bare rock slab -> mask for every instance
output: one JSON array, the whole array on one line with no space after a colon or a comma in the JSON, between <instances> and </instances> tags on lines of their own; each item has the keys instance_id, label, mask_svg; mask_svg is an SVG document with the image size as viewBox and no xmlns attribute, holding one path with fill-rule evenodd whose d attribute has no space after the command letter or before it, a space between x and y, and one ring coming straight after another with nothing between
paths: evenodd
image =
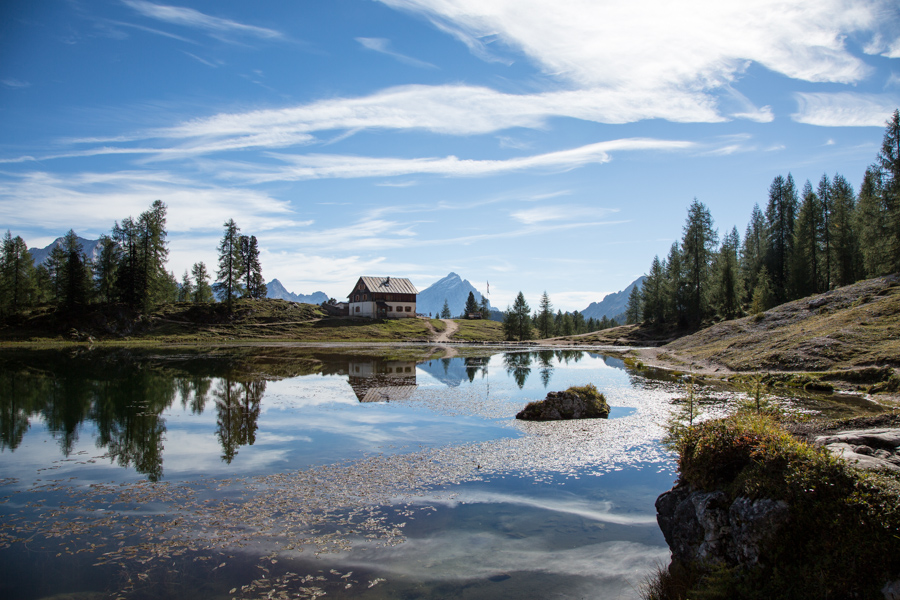
<instances>
[{"instance_id":1,"label":"bare rock slab","mask_svg":"<svg viewBox=\"0 0 900 600\"><path fill-rule=\"evenodd\" d=\"M565 391L555 392L549 392L544 400L531 402L521 411L516 415L516 419L539 421L598 418L608 418L610 408L603 394L598 392L595 386L589 384L585 386L571 387Z\"/></svg>"}]
</instances>

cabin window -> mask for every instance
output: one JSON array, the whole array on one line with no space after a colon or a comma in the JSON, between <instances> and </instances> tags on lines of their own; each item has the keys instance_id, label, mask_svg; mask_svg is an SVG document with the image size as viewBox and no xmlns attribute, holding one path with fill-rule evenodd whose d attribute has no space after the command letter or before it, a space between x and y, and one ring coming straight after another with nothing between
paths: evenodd
<instances>
[{"instance_id":1,"label":"cabin window","mask_svg":"<svg viewBox=\"0 0 900 600\"><path fill-rule=\"evenodd\" d=\"M405 309L406 312L411 312L411 308L410 306L406 306Z\"/></svg>"},{"instance_id":2,"label":"cabin window","mask_svg":"<svg viewBox=\"0 0 900 600\"><path fill-rule=\"evenodd\" d=\"M357 313L360 312L360 307L358 306L356 306L356 311Z\"/></svg>"},{"instance_id":3,"label":"cabin window","mask_svg":"<svg viewBox=\"0 0 900 600\"><path fill-rule=\"evenodd\" d=\"M393 311L393 307L392 306L388 306L387 309L389 311Z\"/></svg>"},{"instance_id":4,"label":"cabin window","mask_svg":"<svg viewBox=\"0 0 900 600\"><path fill-rule=\"evenodd\" d=\"M360 298L358 293L355 297L355 301L358 302Z\"/></svg>"}]
</instances>

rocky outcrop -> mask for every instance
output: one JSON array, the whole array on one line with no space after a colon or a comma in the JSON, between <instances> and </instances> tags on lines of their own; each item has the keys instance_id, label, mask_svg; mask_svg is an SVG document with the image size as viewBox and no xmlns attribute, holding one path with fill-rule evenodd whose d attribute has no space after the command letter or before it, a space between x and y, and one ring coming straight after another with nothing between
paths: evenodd
<instances>
[{"instance_id":1,"label":"rocky outcrop","mask_svg":"<svg viewBox=\"0 0 900 600\"><path fill-rule=\"evenodd\" d=\"M516 419L540 421L595 418L608 418L610 408L603 395L599 393L593 385L589 385L578 388L570 388L563 392L549 392L544 400L531 402L521 411L516 415Z\"/></svg>"},{"instance_id":2,"label":"rocky outcrop","mask_svg":"<svg viewBox=\"0 0 900 600\"><path fill-rule=\"evenodd\" d=\"M900 429L868 429L844 431L816 437L815 444L826 448L834 455L847 461L858 468L867 469L886 469L900 472Z\"/></svg>"},{"instance_id":3,"label":"rocky outcrop","mask_svg":"<svg viewBox=\"0 0 900 600\"><path fill-rule=\"evenodd\" d=\"M766 548L774 539L779 529L789 518L789 507L785 502L768 499L753 500L741 496L730 503L724 491L706 492L695 491L688 485L679 485L658 497L656 503L657 521L672 552L673 560L685 564L696 564L712 566L717 564L751 566L763 561Z\"/></svg>"}]
</instances>

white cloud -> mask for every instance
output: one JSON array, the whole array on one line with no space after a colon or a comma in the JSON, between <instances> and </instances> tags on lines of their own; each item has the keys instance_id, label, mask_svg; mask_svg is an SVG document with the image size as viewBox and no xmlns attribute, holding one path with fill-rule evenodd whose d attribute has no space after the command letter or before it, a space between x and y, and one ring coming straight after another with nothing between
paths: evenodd
<instances>
[{"instance_id":1,"label":"white cloud","mask_svg":"<svg viewBox=\"0 0 900 600\"><path fill-rule=\"evenodd\" d=\"M122 0L123 3L145 16L173 24L218 33L236 33L266 39L281 38L283 34L274 30L240 23L230 20L208 15L194 9L156 4L142 0Z\"/></svg>"},{"instance_id":2,"label":"white cloud","mask_svg":"<svg viewBox=\"0 0 900 600\"><path fill-rule=\"evenodd\" d=\"M527 225L537 224L549 221L568 221L589 218L601 218L615 211L608 209L567 205L555 204L553 205L541 206L513 212L511 216L518 221Z\"/></svg>"},{"instance_id":3,"label":"white cloud","mask_svg":"<svg viewBox=\"0 0 900 600\"><path fill-rule=\"evenodd\" d=\"M290 164L284 167L269 171L261 169L254 173L242 173L236 170L222 175L257 183L279 181L333 178L386 177L416 174L429 174L459 177L493 175L531 169L568 170L591 163L604 163L610 160L609 152L620 150L683 150L694 146L693 142L632 138L597 143L575 148L537 155L501 160L482 160L460 159L454 156L439 158L416 158L410 159L311 154L303 155L273 155Z\"/></svg>"},{"instance_id":4,"label":"white cloud","mask_svg":"<svg viewBox=\"0 0 900 600\"><path fill-rule=\"evenodd\" d=\"M3 79L0 83L9 88L14 89L20 89L27 88L31 86L30 82L18 80L18 79L9 78L7 79Z\"/></svg>"},{"instance_id":5,"label":"white cloud","mask_svg":"<svg viewBox=\"0 0 900 600\"><path fill-rule=\"evenodd\" d=\"M405 64L422 68L438 68L430 63L416 59L390 49L390 40L383 38L378 38L356 37L356 41L360 43L364 48L387 55Z\"/></svg>"},{"instance_id":6,"label":"white cloud","mask_svg":"<svg viewBox=\"0 0 900 600\"><path fill-rule=\"evenodd\" d=\"M883 8L891 5L887 0L861 4L843 0L758 0L754 2L722 2L718 0L698 0L689 5L662 0L636 0L598 3L592 0L570 0L561 4L535 0L380 0L390 6L420 14L465 38L470 46L484 45L485 39L499 39L510 49L524 53L548 74L580 88L600 87L622 89L635 93L680 90L703 98L704 92L727 85L739 77L750 60L794 79L848 83L859 82L871 70L845 48L845 36L864 33L879 26Z\"/></svg>"},{"instance_id":7,"label":"white cloud","mask_svg":"<svg viewBox=\"0 0 900 600\"><path fill-rule=\"evenodd\" d=\"M847 92L835 93L796 93L795 97L798 103L798 111L792 115L794 121L811 125L837 127L848 126L860 126L883 127L893 112L900 104L900 96L893 94L866 94Z\"/></svg>"}]
</instances>

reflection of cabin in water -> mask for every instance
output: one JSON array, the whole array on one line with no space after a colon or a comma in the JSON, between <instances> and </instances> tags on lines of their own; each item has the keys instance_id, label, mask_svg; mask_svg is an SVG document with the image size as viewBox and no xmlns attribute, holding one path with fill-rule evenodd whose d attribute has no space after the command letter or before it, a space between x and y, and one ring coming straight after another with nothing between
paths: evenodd
<instances>
[{"instance_id":1,"label":"reflection of cabin in water","mask_svg":"<svg viewBox=\"0 0 900 600\"><path fill-rule=\"evenodd\" d=\"M352 360L349 364L349 383L360 402L386 402L410 398L417 388L416 377L416 363L411 361L386 361L374 360Z\"/></svg>"},{"instance_id":2,"label":"reflection of cabin in water","mask_svg":"<svg viewBox=\"0 0 900 600\"><path fill-rule=\"evenodd\" d=\"M417 291L409 279L403 278L381 277L372 277L362 276L358 281L349 295L349 316L372 318L416 318L416 299Z\"/></svg>"}]
</instances>

